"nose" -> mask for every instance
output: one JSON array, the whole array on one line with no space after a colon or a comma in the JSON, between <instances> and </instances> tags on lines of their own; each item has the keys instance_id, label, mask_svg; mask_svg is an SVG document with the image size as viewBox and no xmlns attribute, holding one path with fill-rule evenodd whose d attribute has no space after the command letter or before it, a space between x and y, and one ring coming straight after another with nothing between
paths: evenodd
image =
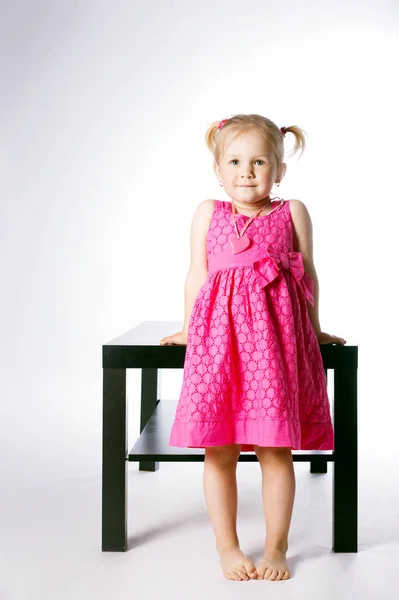
<instances>
[{"instance_id":1,"label":"nose","mask_svg":"<svg viewBox=\"0 0 399 600\"><path fill-rule=\"evenodd\" d=\"M247 162L243 161L241 165L241 174L244 175L252 174L253 172L253 166L252 162Z\"/></svg>"}]
</instances>

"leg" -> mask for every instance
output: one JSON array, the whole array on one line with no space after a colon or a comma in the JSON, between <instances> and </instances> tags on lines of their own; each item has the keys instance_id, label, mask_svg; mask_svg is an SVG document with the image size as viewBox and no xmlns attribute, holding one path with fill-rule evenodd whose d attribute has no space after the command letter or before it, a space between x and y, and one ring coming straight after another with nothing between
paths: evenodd
<instances>
[{"instance_id":1,"label":"leg","mask_svg":"<svg viewBox=\"0 0 399 600\"><path fill-rule=\"evenodd\" d=\"M288 535L291 521L295 492L295 475L291 450L285 447L267 447L255 446L254 449L260 464L262 473L262 495L266 527L265 555L258 567L258 572L262 579L277 580L288 579L290 575L285 557L288 549Z\"/></svg>"},{"instance_id":2,"label":"leg","mask_svg":"<svg viewBox=\"0 0 399 600\"><path fill-rule=\"evenodd\" d=\"M237 580L248 579L252 572L252 578L256 578L255 565L241 552L236 528L238 498L236 474L237 464L242 445L232 444L221 446L214 446L205 448L204 469L204 482L203 480L205 498L212 525L216 538L216 548L220 556L222 569L226 578Z\"/></svg>"},{"instance_id":3,"label":"leg","mask_svg":"<svg viewBox=\"0 0 399 600\"><path fill-rule=\"evenodd\" d=\"M328 472L328 463L326 459L322 456L318 456L316 455L311 459L310 464L310 472L314 474L316 473L323 474ZM328 369L324 367L324 370L326 378L326 386L328 382Z\"/></svg>"},{"instance_id":4,"label":"leg","mask_svg":"<svg viewBox=\"0 0 399 600\"><path fill-rule=\"evenodd\" d=\"M141 434L149 419L152 415L157 405L158 381L158 368L142 368L141 391L141 404L140 427L140 434ZM154 472L159 469L159 461L139 461L139 471L147 471Z\"/></svg>"},{"instance_id":5,"label":"leg","mask_svg":"<svg viewBox=\"0 0 399 600\"><path fill-rule=\"evenodd\" d=\"M127 493L126 478L127 466L126 457L128 452L127 445L126 420L126 369L118 368L103 368L103 435L102 442L103 446L102 467L102 551L127 551Z\"/></svg>"},{"instance_id":6,"label":"leg","mask_svg":"<svg viewBox=\"0 0 399 600\"><path fill-rule=\"evenodd\" d=\"M340 367L334 370L334 417L335 439L333 479L333 552L358 552L358 465L357 420L357 368Z\"/></svg>"},{"instance_id":7,"label":"leg","mask_svg":"<svg viewBox=\"0 0 399 600\"><path fill-rule=\"evenodd\" d=\"M310 464L310 471L312 474L317 473L322 474L327 473L327 464L328 466L327 460L322 457L323 456L319 457L316 456L311 459Z\"/></svg>"}]
</instances>

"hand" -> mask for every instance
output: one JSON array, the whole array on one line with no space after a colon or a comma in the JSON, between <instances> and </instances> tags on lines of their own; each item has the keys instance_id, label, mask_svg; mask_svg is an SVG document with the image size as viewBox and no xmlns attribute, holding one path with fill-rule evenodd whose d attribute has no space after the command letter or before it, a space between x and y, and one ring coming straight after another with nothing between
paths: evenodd
<instances>
[{"instance_id":1,"label":"hand","mask_svg":"<svg viewBox=\"0 0 399 600\"><path fill-rule=\"evenodd\" d=\"M182 331L169 336L168 336L160 340L160 345L187 345L187 334Z\"/></svg>"},{"instance_id":2,"label":"hand","mask_svg":"<svg viewBox=\"0 0 399 600\"><path fill-rule=\"evenodd\" d=\"M337 336L328 334L324 332L320 332L317 338L319 344L333 344L344 345L346 344L346 340Z\"/></svg>"}]
</instances>

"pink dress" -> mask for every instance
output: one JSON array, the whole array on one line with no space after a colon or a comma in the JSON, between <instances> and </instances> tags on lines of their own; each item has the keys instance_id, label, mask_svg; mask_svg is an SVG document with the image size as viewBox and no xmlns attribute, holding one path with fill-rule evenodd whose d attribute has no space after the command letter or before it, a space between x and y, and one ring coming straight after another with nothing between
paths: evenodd
<instances>
[{"instance_id":1,"label":"pink dress","mask_svg":"<svg viewBox=\"0 0 399 600\"><path fill-rule=\"evenodd\" d=\"M288 200L273 200L271 213L256 217L245 231L252 244L241 253L233 254L228 238L235 231L232 219L232 206L230 201L215 200L212 218L207 234L208 277L198 294L190 317L182 386L169 441L170 446L194 448L241 443L241 451L254 451L254 445L274 447L289 447L295 450L334 450L334 438L325 373L317 337L308 315L307 300L313 305L314 280L304 271L301 252L295 252L295 232ZM237 214L237 224L240 232L249 217Z\"/></svg>"}]
</instances>

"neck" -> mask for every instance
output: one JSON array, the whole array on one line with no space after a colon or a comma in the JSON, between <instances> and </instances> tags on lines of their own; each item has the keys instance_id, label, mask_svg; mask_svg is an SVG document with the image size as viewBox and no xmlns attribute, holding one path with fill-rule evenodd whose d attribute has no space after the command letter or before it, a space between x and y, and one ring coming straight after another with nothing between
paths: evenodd
<instances>
[{"instance_id":1,"label":"neck","mask_svg":"<svg viewBox=\"0 0 399 600\"><path fill-rule=\"evenodd\" d=\"M269 203L270 205L271 200L269 196L266 197L256 202L250 202L246 203L235 200L232 200L232 203L237 209L242 210L250 211L251 210L255 211L260 209L262 207L266 207Z\"/></svg>"}]
</instances>

